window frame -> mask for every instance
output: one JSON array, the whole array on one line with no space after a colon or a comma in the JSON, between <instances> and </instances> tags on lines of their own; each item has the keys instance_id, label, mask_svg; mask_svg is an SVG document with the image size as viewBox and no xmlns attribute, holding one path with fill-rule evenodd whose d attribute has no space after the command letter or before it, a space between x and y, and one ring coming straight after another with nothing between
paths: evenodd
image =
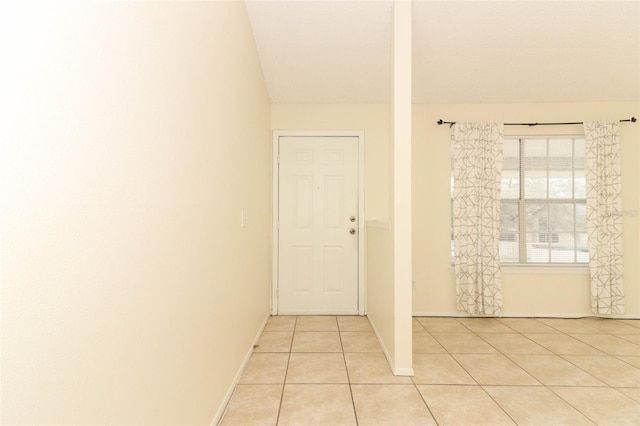
<instances>
[{"instance_id":1,"label":"window frame","mask_svg":"<svg viewBox=\"0 0 640 426\"><path fill-rule=\"evenodd\" d=\"M576 170L585 170L576 167L575 158L575 141L586 138L583 134L559 134L539 135L516 134L507 136L503 139L518 140L519 156L519 166L518 170L519 182L519 198L501 199L501 203L518 204L518 231L505 230L501 228L500 235L509 233L515 234L518 245L518 262L500 260L502 266L509 270L523 272L550 270L571 273L583 273L588 270L589 260L582 262L578 260L579 249L577 236L581 233L586 233L586 229L578 231L577 226L577 205L586 205L586 188L584 198L576 198ZM527 206L535 203L546 204L548 210L552 204L573 204L573 226L571 230L547 230L545 234L538 233L537 239L549 241L542 244L550 244L559 243L559 234L565 232L571 232L574 240L573 249L574 262L553 262L551 248L549 247L547 262L537 262L527 261L527 217L526 210ZM571 179L572 185L571 198L550 198L550 185L549 172L553 170L548 162L549 154L549 144L551 139L572 139L571 170ZM545 169L546 173L546 198L526 198L525 187L525 172L524 161L525 140L540 139L547 141L547 161ZM451 211L451 264L454 265L453 228L453 217ZM453 193L453 171L451 167L451 201ZM451 137L451 146L453 150L453 137Z\"/></svg>"}]
</instances>

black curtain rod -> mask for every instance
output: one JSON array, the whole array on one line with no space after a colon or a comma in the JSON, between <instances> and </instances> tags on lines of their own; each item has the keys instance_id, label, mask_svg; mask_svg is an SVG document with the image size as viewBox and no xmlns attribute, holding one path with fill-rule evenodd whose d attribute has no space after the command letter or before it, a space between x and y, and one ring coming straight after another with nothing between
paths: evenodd
<instances>
[{"instance_id":1,"label":"black curtain rod","mask_svg":"<svg viewBox=\"0 0 640 426\"><path fill-rule=\"evenodd\" d=\"M531 127L541 125L549 126L552 125L576 125L583 124L583 122L549 122L545 123L504 123L504 125L513 126L527 126ZM437 121L437 125L449 124L451 128L457 122L448 121L444 121L441 119ZM633 123L637 122L636 117L632 117L629 119L625 119L619 121L621 122L633 122Z\"/></svg>"}]
</instances>

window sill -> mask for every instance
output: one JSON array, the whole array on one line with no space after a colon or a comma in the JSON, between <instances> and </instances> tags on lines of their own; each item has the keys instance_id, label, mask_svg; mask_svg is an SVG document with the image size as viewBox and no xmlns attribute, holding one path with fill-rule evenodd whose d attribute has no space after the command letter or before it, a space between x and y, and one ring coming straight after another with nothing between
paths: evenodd
<instances>
[{"instance_id":1,"label":"window sill","mask_svg":"<svg viewBox=\"0 0 640 426\"><path fill-rule=\"evenodd\" d=\"M574 265L552 264L537 265L529 264L502 264L501 269L504 274L508 274L553 275L589 275L589 265ZM451 273L455 273L454 265L450 265L449 269Z\"/></svg>"},{"instance_id":2,"label":"window sill","mask_svg":"<svg viewBox=\"0 0 640 426\"><path fill-rule=\"evenodd\" d=\"M587 275L589 274L589 269L588 265L573 265L551 264L540 265L522 264L509 264L507 265L501 265L502 273L513 274L564 274Z\"/></svg>"}]
</instances>

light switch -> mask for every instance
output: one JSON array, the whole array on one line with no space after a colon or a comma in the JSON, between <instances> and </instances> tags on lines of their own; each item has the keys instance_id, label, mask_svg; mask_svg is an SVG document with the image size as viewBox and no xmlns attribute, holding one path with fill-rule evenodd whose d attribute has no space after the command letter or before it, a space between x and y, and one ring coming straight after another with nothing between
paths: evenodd
<instances>
[{"instance_id":1,"label":"light switch","mask_svg":"<svg viewBox=\"0 0 640 426\"><path fill-rule=\"evenodd\" d=\"M241 214L241 228L245 228L246 227L247 219L244 209L243 211L242 209Z\"/></svg>"}]
</instances>

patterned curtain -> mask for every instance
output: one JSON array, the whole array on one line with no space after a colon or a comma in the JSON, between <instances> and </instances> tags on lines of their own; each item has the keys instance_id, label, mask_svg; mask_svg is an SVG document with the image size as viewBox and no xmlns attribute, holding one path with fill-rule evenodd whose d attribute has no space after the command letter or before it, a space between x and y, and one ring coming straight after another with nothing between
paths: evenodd
<instances>
[{"instance_id":1,"label":"patterned curtain","mask_svg":"<svg viewBox=\"0 0 640 426\"><path fill-rule=\"evenodd\" d=\"M591 303L592 311L597 314L609 314L624 313L624 304L622 246L622 214L619 123L612 121L584 122L586 155L585 162L586 175L587 229L591 283Z\"/></svg>"},{"instance_id":2,"label":"patterned curtain","mask_svg":"<svg viewBox=\"0 0 640 426\"><path fill-rule=\"evenodd\" d=\"M454 182L453 205L453 229L455 260L457 305L458 309L471 315L486 316L496 316L500 314L502 306L502 293L499 248L500 220L500 186L502 163L503 125L494 123L456 123L454 131L453 140L453 176Z\"/></svg>"}]
</instances>

